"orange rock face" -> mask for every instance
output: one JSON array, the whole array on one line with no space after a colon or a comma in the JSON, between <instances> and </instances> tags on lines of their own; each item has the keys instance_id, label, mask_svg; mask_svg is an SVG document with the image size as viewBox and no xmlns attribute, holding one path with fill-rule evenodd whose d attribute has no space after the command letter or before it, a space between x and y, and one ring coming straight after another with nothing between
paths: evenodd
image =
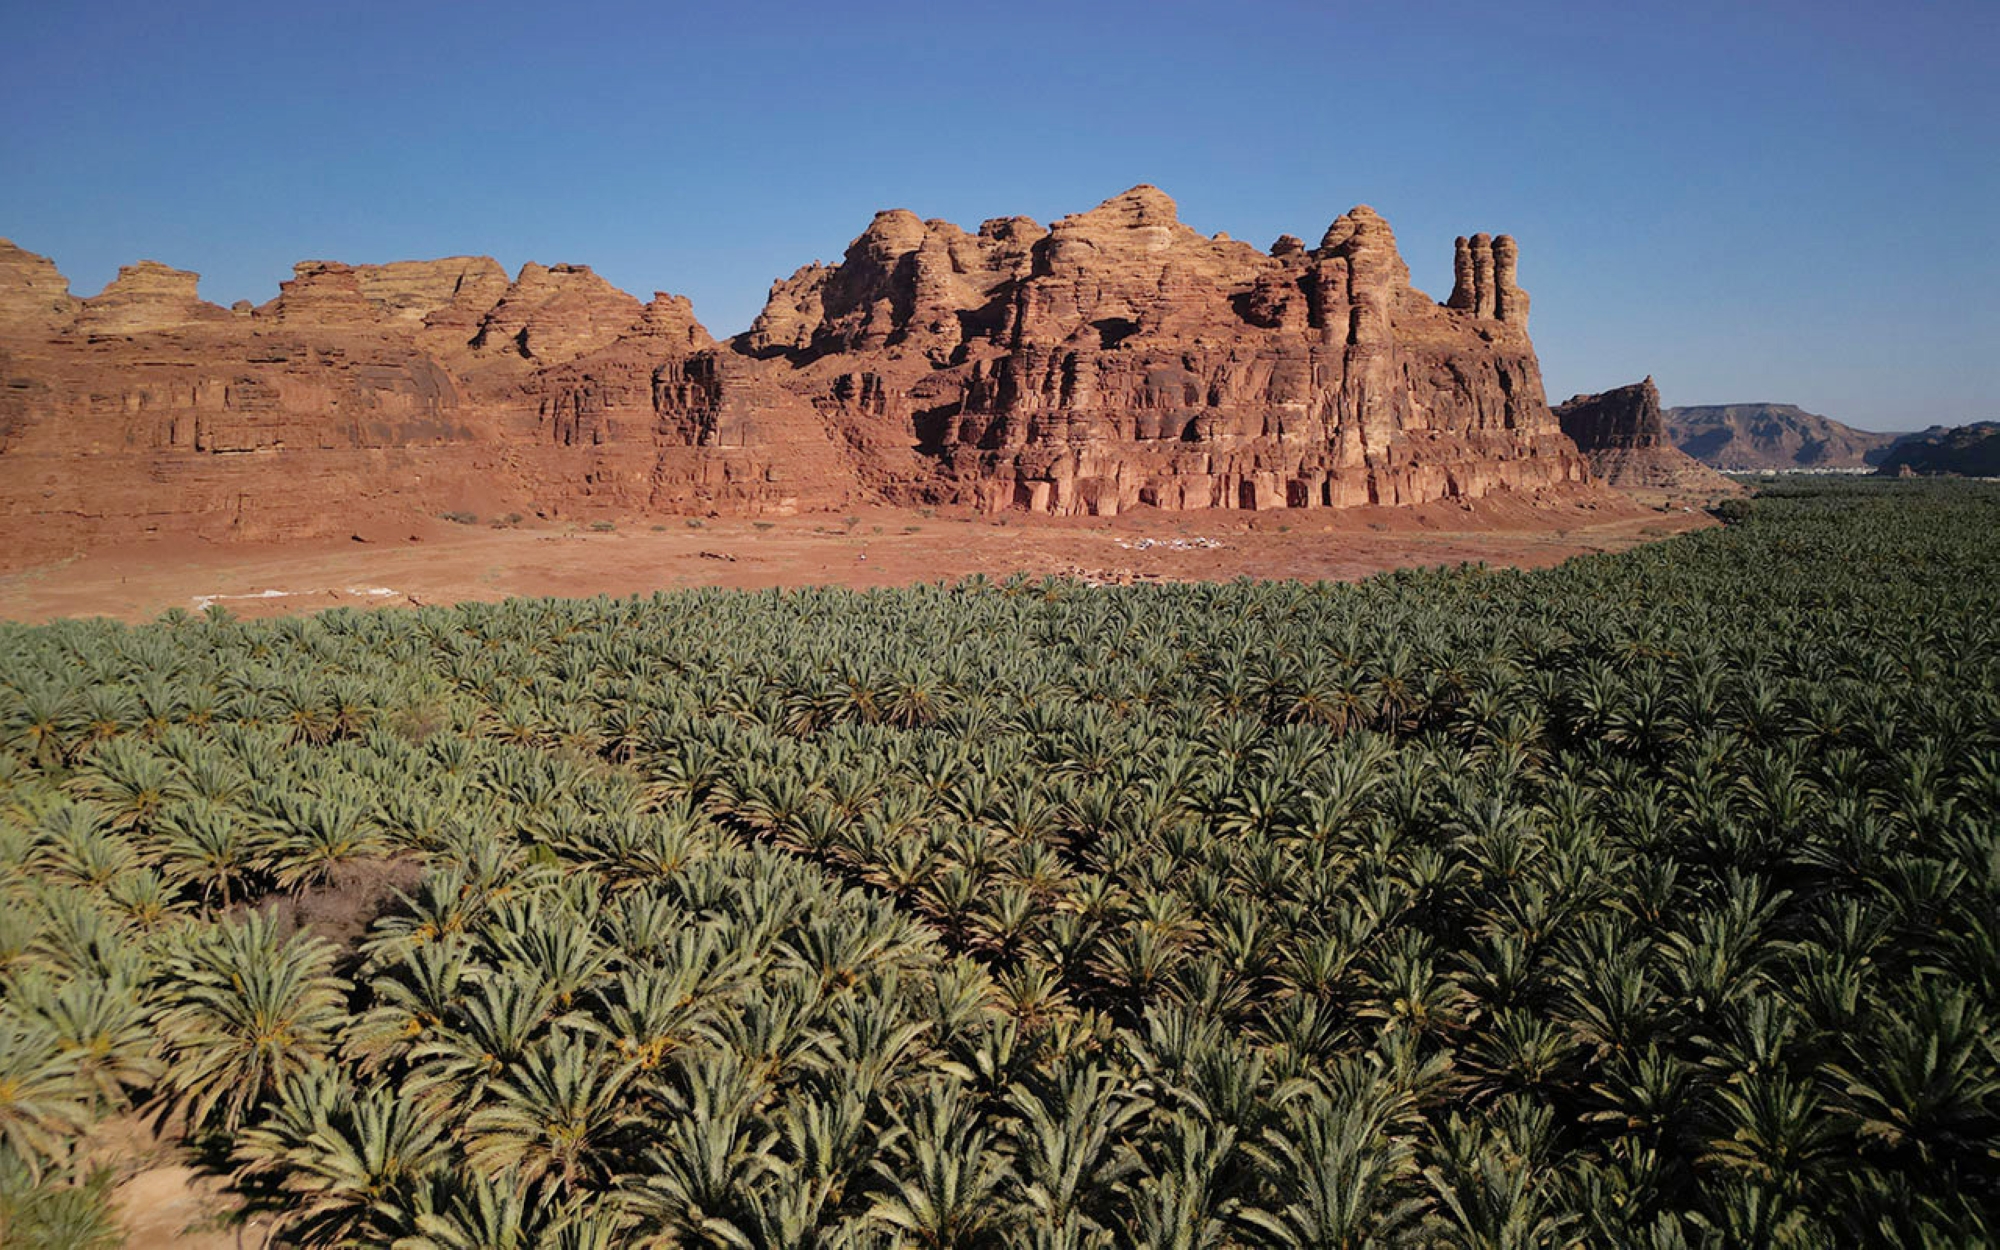
<instances>
[{"instance_id":1,"label":"orange rock face","mask_svg":"<svg viewBox=\"0 0 2000 1250\"><path fill-rule=\"evenodd\" d=\"M1588 467L1546 406L1510 238L1459 240L1456 290L1443 305L1414 290L1388 224L1366 207L1339 217L1314 249L1287 235L1267 252L1187 228L1164 193L1141 186L1046 229L1024 218L993 219L974 233L898 210L880 214L835 266L812 265L777 283L751 330L717 344L682 299L664 294L643 305L581 265L526 265L512 281L487 257L372 265L303 261L273 302L232 312L199 300L195 275L148 262L126 268L101 296L79 301L47 260L0 242L0 516L22 539L9 561L157 529L267 538L348 532L362 520L463 509L564 515L651 512L778 513L878 501L1105 515L1135 507L1263 509L1422 502L1587 481Z\"/></svg>"},{"instance_id":2,"label":"orange rock face","mask_svg":"<svg viewBox=\"0 0 2000 1250\"><path fill-rule=\"evenodd\" d=\"M879 488L896 495L1067 515L1109 515L1128 508L1300 508L1414 502L1583 481L1588 470L1549 412L1526 328L1527 298L1514 283L1515 251L1511 239L1460 241L1468 263L1464 307L1441 306L1412 289L1388 224L1364 206L1338 219L1313 251L1287 236L1267 254L1242 243L1203 236L1180 223L1170 198L1143 185L1044 231L1020 218L987 222L976 235L905 213L881 213L836 267L809 267L775 286L765 312L735 346L754 357L790 365L780 384L827 414L850 444L865 449Z\"/></svg>"}]
</instances>

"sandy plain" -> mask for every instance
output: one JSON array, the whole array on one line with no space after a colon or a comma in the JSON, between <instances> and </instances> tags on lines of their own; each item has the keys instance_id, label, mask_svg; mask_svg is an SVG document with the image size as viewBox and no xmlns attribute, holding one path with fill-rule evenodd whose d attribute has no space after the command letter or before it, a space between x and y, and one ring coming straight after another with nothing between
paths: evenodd
<instances>
[{"instance_id":1,"label":"sandy plain","mask_svg":"<svg viewBox=\"0 0 2000 1250\"><path fill-rule=\"evenodd\" d=\"M211 543L189 538L165 538L94 550L0 574L0 618L35 623L66 616L105 616L138 623L176 607L195 612L216 603L245 618L318 611L337 606L385 607L495 600L512 596L621 596L700 586L756 588L831 584L864 588L1018 574L1074 577L1100 585L1250 578L1352 580L1392 568L1482 562L1496 566L1543 567L1583 553L1615 551L1715 522L1686 502L1584 490L1531 499L1504 495L1414 507L1271 513L1138 511L1113 518L1052 519L940 509L864 508L843 516L812 514L778 518L646 517L612 523L524 522L462 524L431 518L389 526L377 521L347 537L277 544Z\"/></svg>"}]
</instances>

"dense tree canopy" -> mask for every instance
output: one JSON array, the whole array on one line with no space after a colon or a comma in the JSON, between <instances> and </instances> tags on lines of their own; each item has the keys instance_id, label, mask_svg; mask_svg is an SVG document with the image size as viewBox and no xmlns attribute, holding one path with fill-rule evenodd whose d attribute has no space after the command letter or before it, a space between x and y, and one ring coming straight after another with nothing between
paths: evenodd
<instances>
[{"instance_id":1,"label":"dense tree canopy","mask_svg":"<svg viewBox=\"0 0 2000 1250\"><path fill-rule=\"evenodd\" d=\"M0 633L0 1227L88 1243L102 1188L79 1187L94 1123L155 1112L302 1244L428 1247L675 1245L1452 1246L1970 1244L2000 1228L2000 492L1982 485L1780 487L1734 525L1544 571L1410 570L1355 584L1194 584L1111 590L1024 579L883 591L685 592L632 600L532 601L240 623L218 609L135 628L91 620ZM362 905L365 930L323 918Z\"/></svg>"}]
</instances>

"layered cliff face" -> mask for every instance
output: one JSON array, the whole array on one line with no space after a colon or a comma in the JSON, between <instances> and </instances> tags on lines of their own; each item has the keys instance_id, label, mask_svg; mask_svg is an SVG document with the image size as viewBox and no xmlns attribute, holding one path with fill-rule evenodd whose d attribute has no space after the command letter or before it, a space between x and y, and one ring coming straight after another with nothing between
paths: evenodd
<instances>
[{"instance_id":1,"label":"layered cliff face","mask_svg":"<svg viewBox=\"0 0 2000 1250\"><path fill-rule=\"evenodd\" d=\"M1144 185L1044 230L1020 218L986 222L976 234L902 213L881 214L836 267L809 267L774 288L765 312L735 346L747 355L789 364L781 383L828 414L851 443L868 449L877 485L895 494L1064 515L1113 513L1133 507L1260 509L1409 503L1582 481L1587 470L1548 410L1526 324L1529 301L1516 282L1516 248L1507 237L1459 239L1460 288L1444 306L1413 290L1389 225L1365 206L1337 219L1313 250L1287 235L1268 251L1188 229L1164 193Z\"/></svg>"},{"instance_id":2,"label":"layered cliff face","mask_svg":"<svg viewBox=\"0 0 2000 1250\"><path fill-rule=\"evenodd\" d=\"M1641 382L1597 394L1574 396L1554 410L1562 429L1590 461L1593 472L1614 487L1695 492L1736 491L1736 487L1718 473L1697 462L1671 444L1654 380L1649 376Z\"/></svg>"},{"instance_id":3,"label":"layered cliff face","mask_svg":"<svg viewBox=\"0 0 2000 1250\"><path fill-rule=\"evenodd\" d=\"M0 242L0 517L20 535L12 561L159 528L227 538L345 534L365 521L461 510L562 514L837 509L866 499L1103 516L1135 507L1257 509L1411 503L1584 482L1589 470L1545 403L1510 238L1459 239L1454 292L1441 305L1413 289L1389 225L1366 207L1340 216L1313 248L1287 235L1266 251L1187 228L1164 193L1142 186L1046 228L1024 218L993 219L972 232L900 211L880 213L835 266L812 265L777 283L752 329L724 344L710 338L685 300L661 293L644 305L583 266L526 264L514 278L483 256L371 265L302 261L271 302L224 309L200 299L196 274L149 262L126 267L101 295L80 301L48 260Z\"/></svg>"},{"instance_id":4,"label":"layered cliff face","mask_svg":"<svg viewBox=\"0 0 2000 1250\"><path fill-rule=\"evenodd\" d=\"M227 310L199 298L197 275L147 261L126 267L101 295L78 301L50 261L0 243L0 518L12 540L3 558L12 565L157 531L216 538L288 539L387 529L442 511L568 515L723 509L751 513L840 506L863 495L847 456L809 407L744 374L760 366L718 350L684 298L661 293L644 306L581 266L526 266L512 281L490 257L364 265L302 261L271 302Z\"/></svg>"}]
</instances>

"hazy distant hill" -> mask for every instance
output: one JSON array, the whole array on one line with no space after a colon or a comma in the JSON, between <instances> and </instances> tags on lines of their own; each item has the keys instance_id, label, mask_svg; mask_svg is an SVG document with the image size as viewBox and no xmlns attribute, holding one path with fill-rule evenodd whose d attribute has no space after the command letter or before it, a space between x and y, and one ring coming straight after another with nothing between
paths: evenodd
<instances>
[{"instance_id":1,"label":"hazy distant hill","mask_svg":"<svg viewBox=\"0 0 2000 1250\"><path fill-rule=\"evenodd\" d=\"M1900 435L1861 431L1789 404L1750 403L1667 408L1664 414L1670 439L1681 451L1714 468L1732 471L1757 471L1767 469L1856 469L1880 464Z\"/></svg>"},{"instance_id":2,"label":"hazy distant hill","mask_svg":"<svg viewBox=\"0 0 2000 1250\"><path fill-rule=\"evenodd\" d=\"M1945 473L1982 477L2000 476L2000 422L1981 422L1957 427L1935 426L1921 432L1902 436L1881 462L1878 472L1885 474L1899 473L1904 467L1920 475Z\"/></svg>"}]
</instances>

